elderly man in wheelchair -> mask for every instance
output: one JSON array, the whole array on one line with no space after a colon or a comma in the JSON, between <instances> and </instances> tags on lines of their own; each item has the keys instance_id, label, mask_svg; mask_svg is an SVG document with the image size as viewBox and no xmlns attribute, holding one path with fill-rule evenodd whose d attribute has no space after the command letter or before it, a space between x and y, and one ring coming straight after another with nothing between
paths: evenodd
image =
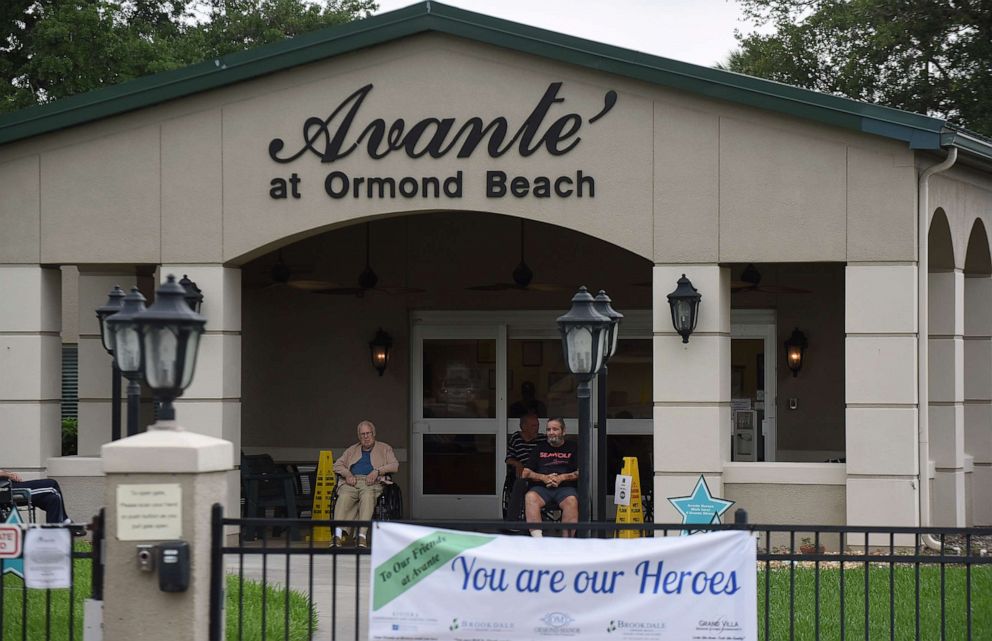
<instances>
[{"instance_id":1,"label":"elderly man in wheelchair","mask_svg":"<svg viewBox=\"0 0 992 641\"><path fill-rule=\"evenodd\" d=\"M548 420L546 431L546 439L535 447L524 467L522 477L530 483L525 496L525 514L529 524L541 523L541 511L545 506L555 502L561 509L561 519L563 523L576 523L578 519L578 503L576 487L579 473L577 465L578 461L576 443L565 439L565 422L560 417ZM531 535L537 537L542 536L542 529L530 529ZM574 530L565 530L562 535L568 537L574 535Z\"/></svg>"},{"instance_id":2,"label":"elderly man in wheelchair","mask_svg":"<svg viewBox=\"0 0 992 641\"><path fill-rule=\"evenodd\" d=\"M334 471L341 480L337 485L333 517L337 521L371 520L377 503L382 495L386 475L397 472L399 465L393 450L388 444L376 440L375 425L370 421L364 420L357 425L358 443L349 447L334 464ZM362 527L355 538L359 547L367 547L367 535ZM336 533L333 545L340 546L345 542L342 537L343 533Z\"/></svg>"}]
</instances>

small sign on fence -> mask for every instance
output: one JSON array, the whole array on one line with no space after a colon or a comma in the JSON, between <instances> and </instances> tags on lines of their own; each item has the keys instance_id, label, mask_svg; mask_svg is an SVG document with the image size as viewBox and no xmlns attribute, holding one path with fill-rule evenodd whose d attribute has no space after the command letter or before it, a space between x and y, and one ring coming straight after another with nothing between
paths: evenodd
<instances>
[{"instance_id":1,"label":"small sign on fence","mask_svg":"<svg viewBox=\"0 0 992 641\"><path fill-rule=\"evenodd\" d=\"M25 535L24 544L24 575L26 587L43 589L68 588L71 583L71 564L72 536L68 528L30 528Z\"/></svg>"},{"instance_id":2,"label":"small sign on fence","mask_svg":"<svg viewBox=\"0 0 992 641\"><path fill-rule=\"evenodd\" d=\"M21 555L22 547L22 531L19 525L0 525L0 559L13 559L17 558Z\"/></svg>"}]
</instances>

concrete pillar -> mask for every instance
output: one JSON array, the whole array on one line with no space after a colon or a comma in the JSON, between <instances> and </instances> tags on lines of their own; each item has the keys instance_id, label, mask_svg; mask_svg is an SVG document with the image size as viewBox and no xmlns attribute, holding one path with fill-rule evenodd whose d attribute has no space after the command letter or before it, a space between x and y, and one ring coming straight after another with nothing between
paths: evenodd
<instances>
[{"instance_id":1,"label":"concrete pillar","mask_svg":"<svg viewBox=\"0 0 992 641\"><path fill-rule=\"evenodd\" d=\"M964 370L964 450L973 460L969 525L992 525L992 277L986 275L978 276L967 275L964 282Z\"/></svg>"},{"instance_id":2,"label":"concrete pillar","mask_svg":"<svg viewBox=\"0 0 992 641\"><path fill-rule=\"evenodd\" d=\"M847 523L851 525L917 526L919 522L917 352L917 269L914 263L901 264L848 264L845 270L845 369L847 490L846 497Z\"/></svg>"},{"instance_id":3,"label":"concrete pillar","mask_svg":"<svg viewBox=\"0 0 992 641\"><path fill-rule=\"evenodd\" d=\"M163 264L159 271L160 282L172 273L180 280L185 274L200 288L204 297L201 312L207 319L206 330L201 338L196 369L191 385L175 403L177 413L188 430L224 439L233 444L232 466L240 463L241 432L241 270L217 265L191 264ZM240 514L240 485L237 472L231 472L228 481L229 495L225 504L225 514Z\"/></svg>"},{"instance_id":4,"label":"concrete pillar","mask_svg":"<svg viewBox=\"0 0 992 641\"><path fill-rule=\"evenodd\" d=\"M211 531L211 508L214 503L223 503L227 494L227 476L234 450L229 442L192 432L160 429L164 424L158 423L144 433L104 445L102 454L106 483L106 534L103 626L105 641L204 641L208 639ZM159 590L158 569L147 573L138 568L137 544L158 544L163 540L183 540L190 545L191 575L189 588L186 592L166 593ZM166 523L174 526L179 532L165 536L127 534L135 523ZM171 510L155 497L155 492L163 492L165 497L177 489L181 504L179 520L161 518ZM134 508L136 492L148 492L148 506L139 511ZM118 519L126 511L132 518Z\"/></svg>"},{"instance_id":5,"label":"concrete pillar","mask_svg":"<svg viewBox=\"0 0 992 641\"><path fill-rule=\"evenodd\" d=\"M655 265L653 271L653 357L654 437L654 505L656 522L680 522L680 517L665 497L690 495L700 474L705 474L709 488L717 496L723 496L723 465L730 460L731 435L730 412L730 270L714 264L698 265ZM667 295L676 288L676 282L684 272L702 296L696 330L685 345L673 328Z\"/></svg>"},{"instance_id":6,"label":"concrete pillar","mask_svg":"<svg viewBox=\"0 0 992 641\"><path fill-rule=\"evenodd\" d=\"M964 278L962 270L929 273L929 429L930 457L936 467L931 498L931 524L935 526L964 527L966 522L964 439Z\"/></svg>"},{"instance_id":7,"label":"concrete pillar","mask_svg":"<svg viewBox=\"0 0 992 641\"><path fill-rule=\"evenodd\" d=\"M26 472L29 478L43 473L47 458L61 454L60 402L61 398L61 271L57 268L44 268L38 265L0 265L0 389L0 468Z\"/></svg>"},{"instance_id":8,"label":"concrete pillar","mask_svg":"<svg viewBox=\"0 0 992 641\"><path fill-rule=\"evenodd\" d=\"M101 446L111 441L112 358L102 346L99 326L94 310L106 302L108 294L114 285L118 285L127 292L136 285L136 277L133 269L128 268L113 272L103 271L90 271L81 267L78 279L78 373L79 421L78 454L82 456L94 456L99 454ZM127 381L122 379L121 433L126 436L126 395Z\"/></svg>"}]
</instances>

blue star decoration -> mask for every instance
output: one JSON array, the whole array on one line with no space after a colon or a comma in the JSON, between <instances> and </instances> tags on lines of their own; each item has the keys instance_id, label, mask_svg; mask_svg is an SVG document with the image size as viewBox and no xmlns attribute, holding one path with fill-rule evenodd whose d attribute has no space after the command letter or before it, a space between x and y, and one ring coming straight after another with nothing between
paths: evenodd
<instances>
[{"instance_id":1,"label":"blue star decoration","mask_svg":"<svg viewBox=\"0 0 992 641\"><path fill-rule=\"evenodd\" d=\"M669 497L668 500L682 516L682 524L700 524L721 523L720 518L735 502L712 496L705 479L701 474L693 491L689 496L679 497ZM682 534L691 534L698 530L689 529Z\"/></svg>"},{"instance_id":2,"label":"blue star decoration","mask_svg":"<svg viewBox=\"0 0 992 641\"><path fill-rule=\"evenodd\" d=\"M0 573L0 577L11 574L24 580L24 564L23 557L15 559L0 559L0 567L2 567L2 573ZM5 522L7 524L15 524L23 527L23 522L20 517L17 509L12 509Z\"/></svg>"}]
</instances>

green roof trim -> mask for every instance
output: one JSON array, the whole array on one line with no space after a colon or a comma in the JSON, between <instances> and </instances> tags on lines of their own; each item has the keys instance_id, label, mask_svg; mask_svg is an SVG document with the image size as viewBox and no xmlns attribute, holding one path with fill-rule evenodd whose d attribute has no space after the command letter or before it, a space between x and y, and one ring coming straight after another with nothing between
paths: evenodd
<instances>
[{"instance_id":1,"label":"green roof trim","mask_svg":"<svg viewBox=\"0 0 992 641\"><path fill-rule=\"evenodd\" d=\"M427 1L358 21L316 31L265 46L172 71L156 74L50 103L28 108L0 117L0 144L11 142L109 117L313 62L422 33L438 32L692 93L906 142L912 149L934 150L951 146L992 161L992 141L957 128L940 119L825 94L731 72L668 59L566 35Z\"/></svg>"}]
</instances>

